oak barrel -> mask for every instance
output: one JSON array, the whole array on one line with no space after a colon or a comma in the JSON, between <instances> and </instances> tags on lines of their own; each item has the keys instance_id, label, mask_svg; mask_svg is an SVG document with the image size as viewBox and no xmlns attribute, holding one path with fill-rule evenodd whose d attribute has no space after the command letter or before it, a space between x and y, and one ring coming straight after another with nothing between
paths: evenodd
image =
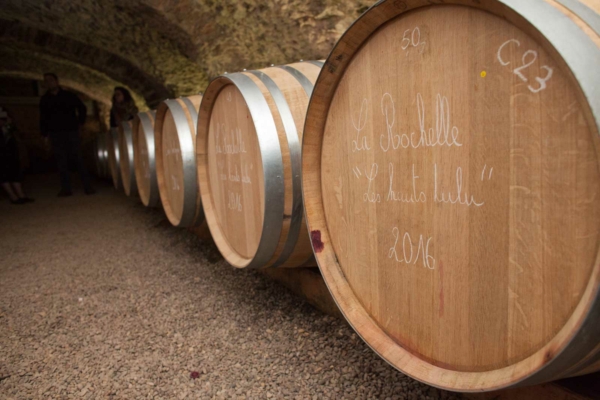
<instances>
[{"instance_id":1,"label":"oak barrel","mask_svg":"<svg viewBox=\"0 0 600 400\"><path fill-rule=\"evenodd\" d=\"M103 178L110 178L110 167L109 162L108 143L109 135L108 137L108 132L105 132L100 135L101 139L102 149L102 158L101 156L103 174Z\"/></svg>"},{"instance_id":2,"label":"oak barrel","mask_svg":"<svg viewBox=\"0 0 600 400\"><path fill-rule=\"evenodd\" d=\"M303 146L303 191L307 220L316 257L326 283L348 321L373 350L399 370L430 385L457 391L486 391L515 386L536 384L600 369L600 306L599 289L600 197L599 140L600 102L600 31L597 1L444 0L386 1L378 2L355 22L334 47L315 86L307 115Z\"/></svg>"},{"instance_id":3,"label":"oak barrel","mask_svg":"<svg viewBox=\"0 0 600 400\"><path fill-rule=\"evenodd\" d=\"M119 147L119 153L120 157L119 161L120 167L121 179L124 191L127 196L131 196L137 194L137 187L134 164L133 127L132 121L123 121L118 129Z\"/></svg>"},{"instance_id":4,"label":"oak barrel","mask_svg":"<svg viewBox=\"0 0 600 400\"><path fill-rule=\"evenodd\" d=\"M154 131L155 111L139 112L133 121L133 137L134 153L135 173L138 190L140 198L143 204L148 207L154 207L158 205L160 200L156 172L155 152Z\"/></svg>"},{"instance_id":5,"label":"oak barrel","mask_svg":"<svg viewBox=\"0 0 600 400\"><path fill-rule=\"evenodd\" d=\"M303 213L301 190L301 141L306 110L313 86L323 62L315 61L223 75L213 80L207 88L200 109L197 146L198 172L203 207L212 236L221 253L230 264L239 268L300 267L313 258Z\"/></svg>"},{"instance_id":6,"label":"oak barrel","mask_svg":"<svg viewBox=\"0 0 600 400\"><path fill-rule=\"evenodd\" d=\"M189 97L167 100L160 104L156 112L155 129L155 144L157 179L161 201L166 214L172 225L179 227L189 227L203 222L203 216L198 187L195 153L196 131L198 116L198 110L202 96L195 95Z\"/></svg>"},{"instance_id":7,"label":"oak barrel","mask_svg":"<svg viewBox=\"0 0 600 400\"><path fill-rule=\"evenodd\" d=\"M96 175L100 178L105 178L109 176L108 154L107 143L107 133L101 131L96 137L94 144L94 151L95 171Z\"/></svg>"},{"instance_id":8,"label":"oak barrel","mask_svg":"<svg viewBox=\"0 0 600 400\"><path fill-rule=\"evenodd\" d=\"M122 182L120 170L120 156L119 151L118 128L111 128L107 135L107 140L108 156L110 176L111 176L115 189L119 189L122 188Z\"/></svg>"}]
</instances>

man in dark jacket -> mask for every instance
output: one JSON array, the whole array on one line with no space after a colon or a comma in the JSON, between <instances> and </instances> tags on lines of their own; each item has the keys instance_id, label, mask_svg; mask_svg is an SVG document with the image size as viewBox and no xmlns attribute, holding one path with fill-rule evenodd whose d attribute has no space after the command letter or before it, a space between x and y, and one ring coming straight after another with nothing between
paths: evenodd
<instances>
[{"instance_id":1,"label":"man in dark jacket","mask_svg":"<svg viewBox=\"0 0 600 400\"><path fill-rule=\"evenodd\" d=\"M85 123L87 108L76 95L61 88L57 76L52 73L45 73L43 79L48 90L42 97L40 103L40 126L42 135L50 140L58 165L60 176L61 189L58 197L72 196L69 168L69 159L75 159L83 184L86 194L90 195L96 193L91 185L89 176L83 160L79 132L79 127Z\"/></svg>"}]
</instances>

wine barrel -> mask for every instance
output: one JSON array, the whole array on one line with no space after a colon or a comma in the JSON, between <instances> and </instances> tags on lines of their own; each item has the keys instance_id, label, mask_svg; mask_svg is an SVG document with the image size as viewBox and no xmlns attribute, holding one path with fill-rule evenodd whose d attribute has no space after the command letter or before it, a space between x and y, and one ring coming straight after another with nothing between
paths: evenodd
<instances>
[{"instance_id":1,"label":"wine barrel","mask_svg":"<svg viewBox=\"0 0 600 400\"><path fill-rule=\"evenodd\" d=\"M191 97L167 100L160 104L156 112L155 128L154 132L155 142L157 178L161 202L171 224L178 227L189 227L203 222L203 216L198 187L195 152L196 128L198 117L198 110L202 95L189 96Z\"/></svg>"},{"instance_id":2,"label":"wine barrel","mask_svg":"<svg viewBox=\"0 0 600 400\"><path fill-rule=\"evenodd\" d=\"M93 159L94 163L93 168L93 172L96 176L101 178L102 176L102 172L100 143L100 138L96 137L93 143Z\"/></svg>"},{"instance_id":3,"label":"wine barrel","mask_svg":"<svg viewBox=\"0 0 600 400\"><path fill-rule=\"evenodd\" d=\"M132 125L132 121L123 121L118 129L119 149L120 159L119 159L121 179L124 191L127 196L131 196L137 194L137 187L134 164L134 153Z\"/></svg>"},{"instance_id":4,"label":"wine barrel","mask_svg":"<svg viewBox=\"0 0 600 400\"><path fill-rule=\"evenodd\" d=\"M104 178L108 176L108 154L106 144L107 134L101 131L96 137L94 143L94 163L95 171L96 175L100 178Z\"/></svg>"},{"instance_id":5,"label":"wine barrel","mask_svg":"<svg viewBox=\"0 0 600 400\"><path fill-rule=\"evenodd\" d=\"M108 155L109 167L110 175L112 179L115 189L119 189L122 188L122 182L120 170L120 155L119 151L118 128L111 128L107 135Z\"/></svg>"},{"instance_id":6,"label":"wine barrel","mask_svg":"<svg viewBox=\"0 0 600 400\"><path fill-rule=\"evenodd\" d=\"M100 152L102 169L102 178L110 178L110 170L108 150L108 132L103 132L105 133L100 134L101 142Z\"/></svg>"},{"instance_id":7,"label":"wine barrel","mask_svg":"<svg viewBox=\"0 0 600 400\"><path fill-rule=\"evenodd\" d=\"M156 207L160 201L159 197L158 184L156 174L155 154L154 131L155 111L139 112L133 121L133 134L135 173L136 180L141 201L146 207Z\"/></svg>"},{"instance_id":8,"label":"wine barrel","mask_svg":"<svg viewBox=\"0 0 600 400\"><path fill-rule=\"evenodd\" d=\"M207 222L214 240L221 253L230 264L239 268L284 267L298 267L313 259L303 214L301 190L301 141L306 109L314 83L320 71L322 62L314 61L224 75L213 80L207 88L200 108L197 145L198 175L203 206Z\"/></svg>"},{"instance_id":9,"label":"wine barrel","mask_svg":"<svg viewBox=\"0 0 600 400\"><path fill-rule=\"evenodd\" d=\"M600 240L600 139L598 135L600 116L600 36L597 2L492 0L398 1L379 1L356 21L335 45L314 88L307 115L303 145L303 197L313 247L321 272L336 302L353 328L381 357L406 374L433 386L456 391L485 391L549 381L600 369L600 264L597 260Z\"/></svg>"}]
</instances>

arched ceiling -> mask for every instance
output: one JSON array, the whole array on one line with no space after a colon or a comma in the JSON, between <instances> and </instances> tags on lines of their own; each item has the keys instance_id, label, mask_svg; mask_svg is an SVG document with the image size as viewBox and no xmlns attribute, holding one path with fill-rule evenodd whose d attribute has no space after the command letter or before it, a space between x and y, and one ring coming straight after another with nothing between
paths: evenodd
<instances>
[{"instance_id":1,"label":"arched ceiling","mask_svg":"<svg viewBox=\"0 0 600 400\"><path fill-rule=\"evenodd\" d=\"M0 64L0 75L17 77L29 79L42 80L45 72L51 71L57 74L63 84L85 94L90 98L105 104L110 104L114 87L122 84L96 70L71 61L47 54L37 52L15 46L10 46L5 43L0 48L0 59L4 60ZM136 103L145 108L144 98L132 91Z\"/></svg>"},{"instance_id":2,"label":"arched ceiling","mask_svg":"<svg viewBox=\"0 0 600 400\"><path fill-rule=\"evenodd\" d=\"M127 82L130 88L144 97L150 103L158 102L170 94L162 84L127 60L104 50L89 46L80 41L40 30L36 28L27 26L20 22L0 19L0 47L18 48L39 54L46 54L55 58L79 64L86 68L101 71L117 82Z\"/></svg>"},{"instance_id":3,"label":"arched ceiling","mask_svg":"<svg viewBox=\"0 0 600 400\"><path fill-rule=\"evenodd\" d=\"M299 59L318 59L326 57L336 40L357 16L374 2L369 0L273 0L268 2L256 0L79 0L3 0L0 15L0 54L3 58L15 56L8 66L0 65L0 71L40 74L52 70L78 87L87 87L82 93L97 92L96 98L106 98L113 86L122 85L131 89L142 109L144 103L153 108L165 98L193 94L204 90L210 78L227 71L234 71L292 62Z\"/></svg>"}]
</instances>

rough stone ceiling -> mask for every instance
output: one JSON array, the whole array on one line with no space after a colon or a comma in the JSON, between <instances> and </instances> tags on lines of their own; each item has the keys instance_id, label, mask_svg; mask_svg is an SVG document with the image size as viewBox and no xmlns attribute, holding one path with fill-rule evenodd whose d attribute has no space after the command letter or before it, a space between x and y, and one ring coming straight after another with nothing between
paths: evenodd
<instances>
[{"instance_id":1,"label":"rough stone ceiling","mask_svg":"<svg viewBox=\"0 0 600 400\"><path fill-rule=\"evenodd\" d=\"M122 85L130 88L142 107L141 98L152 108L165 98L193 94L203 90L211 78L225 71L234 71L290 62L300 59L318 59L326 57L335 41L347 27L373 1L367 0L279 0L269 1L247 0L79 0L3 0L0 12L0 53L5 64L7 57L12 57L8 64L0 66L0 73L21 73L38 78L44 71L53 70L88 93L98 92L91 98L104 99L114 86Z\"/></svg>"},{"instance_id":2,"label":"rough stone ceiling","mask_svg":"<svg viewBox=\"0 0 600 400\"><path fill-rule=\"evenodd\" d=\"M122 85L121 83L94 69L57 57L44 53L40 53L14 46L8 46L5 42L0 48L0 57L3 61L0 65L0 76L12 76L30 79L41 80L44 72L52 71L61 77L61 83L82 93L93 99L105 104L110 104L114 86ZM133 92L137 104L144 105L144 98Z\"/></svg>"}]
</instances>

